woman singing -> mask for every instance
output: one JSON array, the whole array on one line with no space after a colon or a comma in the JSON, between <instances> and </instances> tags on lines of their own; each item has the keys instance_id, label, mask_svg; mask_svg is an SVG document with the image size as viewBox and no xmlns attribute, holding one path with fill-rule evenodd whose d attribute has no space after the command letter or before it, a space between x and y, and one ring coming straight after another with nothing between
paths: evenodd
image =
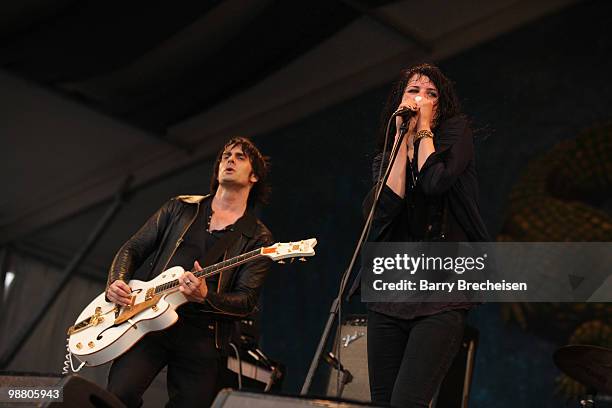
<instances>
[{"instance_id":1,"label":"woman singing","mask_svg":"<svg viewBox=\"0 0 612 408\"><path fill-rule=\"evenodd\" d=\"M474 158L473 137L467 119L462 115L453 85L435 65L421 64L403 71L391 92L383 112L379 148L382 153L387 123L396 109L409 109L414 112L407 124L407 132L377 206L369 239L378 242L425 241L490 241L478 208L478 188ZM368 303L368 353L369 375L372 401L377 404L389 404L394 407L428 407L459 349L465 327L467 311L473 305L468 303ZM373 167L374 182L377 184L381 165L385 171L394 139L389 137L385 157L380 153L375 157ZM395 139L400 135L398 129L405 119L397 115L395 125ZM364 204L364 209L369 213L372 193Z\"/></svg>"}]
</instances>

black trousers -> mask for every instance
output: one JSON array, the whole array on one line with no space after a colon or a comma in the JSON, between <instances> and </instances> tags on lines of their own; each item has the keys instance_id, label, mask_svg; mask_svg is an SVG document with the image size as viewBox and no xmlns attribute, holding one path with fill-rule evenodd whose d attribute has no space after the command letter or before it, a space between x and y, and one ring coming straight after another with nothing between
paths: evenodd
<instances>
[{"instance_id":1,"label":"black trousers","mask_svg":"<svg viewBox=\"0 0 612 408\"><path fill-rule=\"evenodd\" d=\"M215 346L213 331L204 327L197 327L180 320L166 330L149 333L127 352L113 362L108 377L108 390L114 394L129 408L142 406L142 396L158 373L167 365L167 386L169 399L167 407L205 407L210 406L218 392L218 377L224 361Z\"/></svg>"},{"instance_id":2,"label":"black trousers","mask_svg":"<svg viewBox=\"0 0 612 408\"><path fill-rule=\"evenodd\" d=\"M392 317L370 310L368 316L367 342L369 377L372 403L406 408L427 407L444 378L452 362L460 347L466 323L467 312L463 310L453 310L407 320Z\"/></svg>"}]
</instances>

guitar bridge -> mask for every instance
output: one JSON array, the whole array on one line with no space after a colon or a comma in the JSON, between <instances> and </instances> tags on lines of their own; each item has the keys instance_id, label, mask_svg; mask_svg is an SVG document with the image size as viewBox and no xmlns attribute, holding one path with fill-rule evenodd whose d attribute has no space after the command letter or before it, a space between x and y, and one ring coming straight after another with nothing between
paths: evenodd
<instances>
[{"instance_id":1,"label":"guitar bridge","mask_svg":"<svg viewBox=\"0 0 612 408\"><path fill-rule=\"evenodd\" d=\"M90 327L96 326L104 321L104 317L101 314L101 307L96 307L94 314L90 317L68 328L67 334L70 336L76 333L84 330Z\"/></svg>"}]
</instances>

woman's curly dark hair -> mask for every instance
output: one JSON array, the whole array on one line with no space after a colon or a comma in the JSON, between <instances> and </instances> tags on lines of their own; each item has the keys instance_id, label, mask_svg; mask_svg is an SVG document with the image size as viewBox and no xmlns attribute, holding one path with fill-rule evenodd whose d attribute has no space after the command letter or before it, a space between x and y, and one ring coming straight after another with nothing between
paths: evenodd
<instances>
[{"instance_id":1,"label":"woman's curly dark hair","mask_svg":"<svg viewBox=\"0 0 612 408\"><path fill-rule=\"evenodd\" d=\"M211 194L215 194L219 185L218 178L219 170L219 166L222 158L223 152L236 146L241 147L243 152L249 159L254 173L258 180L253 186L249 194L248 202L248 206L252 208L258 203L267 204L271 189L267 181L269 170L269 158L262 155L258 148L254 144L251 140L245 137L234 137L227 142L219 152L215 161L213 173L211 180L210 188Z\"/></svg>"},{"instance_id":2,"label":"woman's curly dark hair","mask_svg":"<svg viewBox=\"0 0 612 408\"><path fill-rule=\"evenodd\" d=\"M408 81L415 75L419 76L423 75L428 77L435 85L438 91L438 100L437 113L434 119L434 129L446 120L454 116L461 114L461 109L459 101L455 91L453 82L446 77L437 66L430 64L420 64L401 71L398 79L394 84L382 112L377 144L379 150L383 150L386 129L388 121L392 115L399 106ZM389 152L392 147L393 138L389 137L387 148ZM395 134L395 122L392 125L391 135Z\"/></svg>"}]
</instances>

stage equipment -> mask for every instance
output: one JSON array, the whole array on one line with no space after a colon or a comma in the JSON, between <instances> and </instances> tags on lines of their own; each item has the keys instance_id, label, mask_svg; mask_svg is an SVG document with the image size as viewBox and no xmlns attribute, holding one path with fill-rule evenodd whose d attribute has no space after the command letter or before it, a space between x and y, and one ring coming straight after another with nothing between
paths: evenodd
<instances>
[{"instance_id":1,"label":"stage equipment","mask_svg":"<svg viewBox=\"0 0 612 408\"><path fill-rule=\"evenodd\" d=\"M597 346L585 345L569 345L560 348L553 354L553 359L557 367L570 377L581 383L587 387L587 394L580 402L580 407L595 407L595 397L598 392L612 394L612 349Z\"/></svg>"},{"instance_id":2,"label":"stage equipment","mask_svg":"<svg viewBox=\"0 0 612 408\"><path fill-rule=\"evenodd\" d=\"M298 408L311 407L347 408L370 407L376 407L376 406L368 404L344 400L315 398L311 397L278 395L236 391L228 389L224 389L219 393L210 408L273 408L278 407L289 408L294 407Z\"/></svg>"}]
</instances>

